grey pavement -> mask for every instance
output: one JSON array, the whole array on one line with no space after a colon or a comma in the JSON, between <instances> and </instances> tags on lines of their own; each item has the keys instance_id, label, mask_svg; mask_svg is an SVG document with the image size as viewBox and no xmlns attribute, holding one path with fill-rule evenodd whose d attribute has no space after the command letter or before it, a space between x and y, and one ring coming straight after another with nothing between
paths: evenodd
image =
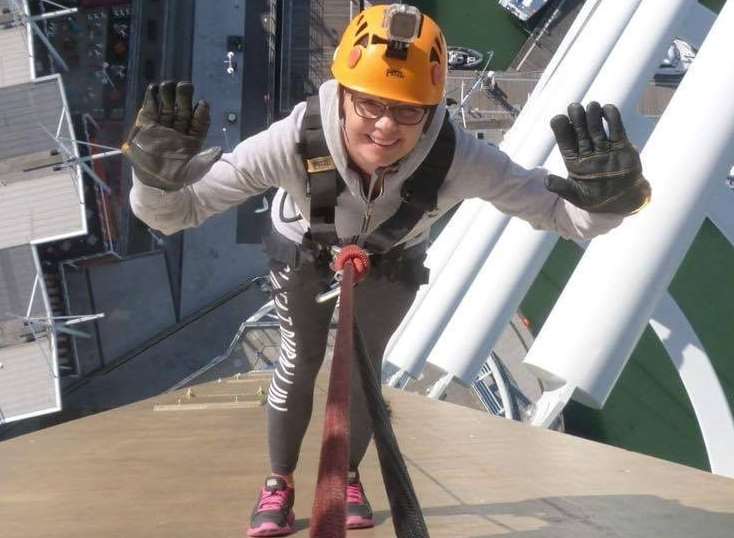
<instances>
[{"instance_id":1,"label":"grey pavement","mask_svg":"<svg viewBox=\"0 0 734 538\"><path fill-rule=\"evenodd\" d=\"M245 56L227 41L239 37L247 52L246 19L246 0L228 0L216 3L196 2L192 79L199 97L210 102L212 122L208 141L208 145L220 145L227 151L232 149L240 140L250 107L242 108L242 98L250 77L254 79L267 77L267 64L261 64L261 70L251 68L245 73ZM238 244L236 239L237 209L233 208L223 214L213 218L198 228L185 231L181 268L181 315L185 316L215 300L244 281L265 272L266 260L260 244ZM235 70L228 75L226 61L229 47L233 49L232 64ZM256 214L250 214L252 226L259 226ZM261 121L261 111L256 121Z\"/></svg>"}]
</instances>

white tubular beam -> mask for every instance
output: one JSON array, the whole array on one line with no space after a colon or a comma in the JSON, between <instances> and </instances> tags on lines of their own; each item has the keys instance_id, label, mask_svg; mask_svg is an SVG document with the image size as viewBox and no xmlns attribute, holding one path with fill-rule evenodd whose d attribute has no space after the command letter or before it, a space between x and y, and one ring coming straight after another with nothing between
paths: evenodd
<instances>
[{"instance_id":1,"label":"white tubular beam","mask_svg":"<svg viewBox=\"0 0 734 538\"><path fill-rule=\"evenodd\" d=\"M548 86L549 81L553 79L556 71L566 59L573 45L589 23L592 17L596 12L601 0L586 0L540 78L523 109L523 113L527 116L527 125L533 126L531 119L537 119L545 101L541 96ZM526 127L516 121L511 130L506 133L503 142L512 146L521 145L526 133Z\"/></svg>"},{"instance_id":2,"label":"white tubular beam","mask_svg":"<svg viewBox=\"0 0 734 538\"><path fill-rule=\"evenodd\" d=\"M480 200L473 199L463 203L449 223L428 250L427 264L435 275L441 271L468 229L472 220L477 216L478 210L488 205ZM525 143L526 139L525 135L528 131L537 127L538 116L537 107L524 107L500 146L503 151L512 154ZM595 11L601 0L587 0L578 15L549 64L554 72L565 58L570 47L575 43L579 33L586 27L591 16ZM619 6L617 16L626 22L631 14L634 5L639 4L640 0L625 0L628 6ZM548 84L547 76L545 72L532 94L533 100L540 101L538 87L545 88ZM543 120L548 120L553 114L546 114ZM591 77L585 85L590 84L593 72ZM601 16L609 16L604 11ZM583 82L579 85L584 86Z\"/></svg>"},{"instance_id":3,"label":"white tubular beam","mask_svg":"<svg viewBox=\"0 0 734 538\"><path fill-rule=\"evenodd\" d=\"M734 192L721 181L715 185L709 198L707 207L708 215L712 221L716 226L732 245L734 245L734 211L731 210L734 208ZM734 156L734 150L730 153Z\"/></svg>"},{"instance_id":4,"label":"white tubular beam","mask_svg":"<svg viewBox=\"0 0 734 538\"><path fill-rule=\"evenodd\" d=\"M558 67L557 72L539 98L545 105L535 108L538 117L525 116L513 129L521 130L526 135L510 138L518 143L510 142L501 146L519 163L527 167L534 167L544 163L555 143L552 131L548 126L551 116L566 109L569 102L581 100L639 4L641 0L615 0L615 2L602 2L595 13L571 47L571 51ZM485 202L480 210L482 218L473 217L458 246L442 242L440 248L454 251L450 259L458 261L451 268L452 276L442 272L436 276L428 291L417 300L420 307L412 308L409 320L404 324L400 333L393 341L385 360L416 377L424 367L428 352L443 328L471 278L476 274L484 258L510 219ZM432 253L432 262L443 267L447 261ZM428 303L428 297L435 295L435 299Z\"/></svg>"},{"instance_id":5,"label":"white tubular beam","mask_svg":"<svg viewBox=\"0 0 734 538\"><path fill-rule=\"evenodd\" d=\"M731 35L734 30L734 3L726 3L701 50L657 126L642 154L644 170L653 187L653 199L650 206L610 234L597 239L590 245L526 358L526 364L549 385L568 383L577 388L574 398L589 406L602 407L615 384L658 302L666 290L703 221L709 192L725 177L731 164L731 157L728 153L734 138L734 63L727 60Z\"/></svg>"},{"instance_id":6,"label":"white tubular beam","mask_svg":"<svg viewBox=\"0 0 734 538\"><path fill-rule=\"evenodd\" d=\"M659 302L651 320L650 324L667 351L677 370L685 388L699 425L713 473L734 478L734 460L731 453L734 442L734 420L727 398L715 371L700 341L684 314L670 295L665 293Z\"/></svg>"},{"instance_id":7,"label":"white tubular beam","mask_svg":"<svg viewBox=\"0 0 734 538\"><path fill-rule=\"evenodd\" d=\"M475 377L550 254L558 238L556 234L533 230L523 221L513 220L507 227L454 313L451 320L429 355L428 361L453 375L468 384ZM586 103L593 99L605 103L612 102L619 106L628 126L639 133L645 130L635 128L638 122L648 123L635 112L635 106L669 45L675 30L694 0L667 0L663 9L662 0L652 0L643 3L636 12L583 99ZM544 164L551 172L565 176L566 170L557 147ZM601 11L592 18L590 29L596 21L604 23L606 18ZM585 62L583 47L576 56ZM606 5L616 3L603 3L600 10Z\"/></svg>"},{"instance_id":8,"label":"white tubular beam","mask_svg":"<svg viewBox=\"0 0 734 538\"><path fill-rule=\"evenodd\" d=\"M602 0L586 0L583 4L576 17L566 33L538 82L538 87L543 88L552 76L556 69L571 47L596 10ZM536 92L534 88L533 94Z\"/></svg>"},{"instance_id":9,"label":"white tubular beam","mask_svg":"<svg viewBox=\"0 0 734 538\"><path fill-rule=\"evenodd\" d=\"M494 249L486 259L446 326L427 357L427 361L468 384L475 378L516 309L520 301L545 262L555 243L555 238L534 230L525 222L512 222L505 230Z\"/></svg>"},{"instance_id":10,"label":"white tubular beam","mask_svg":"<svg viewBox=\"0 0 734 538\"><path fill-rule=\"evenodd\" d=\"M462 203L434 243L428 250L425 264L430 270L430 278L429 283L420 287L414 301L387 346L384 357L390 356L391 351L405 329L411 322L412 317L421 306L430 289L436 282L451 256L462 240L471 222L477 215L482 206L482 200L472 199ZM400 360L396 365L403 364Z\"/></svg>"},{"instance_id":11,"label":"white tubular beam","mask_svg":"<svg viewBox=\"0 0 734 538\"><path fill-rule=\"evenodd\" d=\"M485 235L481 246L468 252L462 264L439 273L434 281L434 285L428 289L421 299L420 308L411 308L412 314L407 320L398 336L393 339L385 355L387 360L414 378L419 376L424 367L427 354L441 330L449 320L454 307L475 276L476 268L487 256L502 232L507 219L497 211L481 210L473 222L472 227L481 226ZM476 236L472 233L470 242L476 242Z\"/></svg>"},{"instance_id":12,"label":"white tubular beam","mask_svg":"<svg viewBox=\"0 0 734 538\"><path fill-rule=\"evenodd\" d=\"M586 0L580 11L550 62L549 68L541 77L532 94L500 146L505 152L512 153L525 139L524 134L528 129L536 127L538 106L530 106L535 102L540 100L541 90L545 88L550 77L565 57L569 49L585 26L601 0ZM477 216L479 209L487 205L480 200L474 199L463 202L449 223L429 248L426 264L432 270L432 278L428 286L432 286L435 279L451 256L466 233L472 220ZM421 289L411 311L406 317L410 317L422 300L425 290Z\"/></svg>"},{"instance_id":13,"label":"white tubular beam","mask_svg":"<svg viewBox=\"0 0 734 538\"><path fill-rule=\"evenodd\" d=\"M698 5L696 0L646 0L639 8L583 100L584 104L594 100L604 103L615 103L620 110L628 126L627 130L632 141L640 147L644 146L651 133L649 119L639 117L636 108L641 97L682 22L686 20L692 8ZM559 150L556 146L545 165L548 169L565 174L565 166Z\"/></svg>"},{"instance_id":14,"label":"white tubular beam","mask_svg":"<svg viewBox=\"0 0 734 538\"><path fill-rule=\"evenodd\" d=\"M534 101L532 108L532 117L519 129L513 129L509 139L511 143L508 152L516 162L526 167L532 168L542 164L556 143L549 126L550 119L558 113L565 113L569 103L581 100L595 79L640 4L642 0L616 0L612 2L601 2L590 17L549 80L541 94ZM517 142L513 142L517 138L521 139Z\"/></svg>"}]
</instances>

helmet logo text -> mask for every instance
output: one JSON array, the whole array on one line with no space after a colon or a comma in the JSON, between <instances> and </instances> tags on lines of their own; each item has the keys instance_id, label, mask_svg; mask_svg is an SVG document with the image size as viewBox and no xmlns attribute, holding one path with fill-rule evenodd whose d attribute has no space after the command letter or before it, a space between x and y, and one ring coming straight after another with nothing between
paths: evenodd
<instances>
[{"instance_id":1,"label":"helmet logo text","mask_svg":"<svg viewBox=\"0 0 734 538\"><path fill-rule=\"evenodd\" d=\"M387 69L386 72L386 77L391 78L396 78L403 79L406 77L405 76L401 70L397 69Z\"/></svg>"}]
</instances>

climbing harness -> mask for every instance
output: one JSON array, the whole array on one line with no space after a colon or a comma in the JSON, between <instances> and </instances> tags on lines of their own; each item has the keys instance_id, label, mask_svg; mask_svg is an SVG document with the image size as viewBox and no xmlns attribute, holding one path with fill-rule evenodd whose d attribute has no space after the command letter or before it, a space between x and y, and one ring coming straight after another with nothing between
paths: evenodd
<instances>
[{"instance_id":1,"label":"climbing harness","mask_svg":"<svg viewBox=\"0 0 734 538\"><path fill-rule=\"evenodd\" d=\"M422 217L436 209L439 191L452 163L456 145L454 129L446 115L437 139L426 157L416 170L403 184L401 191L402 202L397 211L368 236L359 238L359 244L374 254L383 254L401 247L396 245L411 231ZM302 126L302 142L299 148L308 175L306 192L310 202L310 231L306 237L316 246L329 246L339 244L335 223L336 200L344 183L330 155L323 130L318 95L307 98L307 105Z\"/></svg>"},{"instance_id":2,"label":"climbing harness","mask_svg":"<svg viewBox=\"0 0 734 538\"><path fill-rule=\"evenodd\" d=\"M352 263L354 271L354 284L358 283L365 278L370 268L370 258L367 252L356 245L348 245L344 247L339 247L333 246L331 249L334 259L331 266L335 273L334 278L328 290L316 296L316 303L325 303L339 295L345 265L347 261Z\"/></svg>"},{"instance_id":3,"label":"climbing harness","mask_svg":"<svg viewBox=\"0 0 734 538\"><path fill-rule=\"evenodd\" d=\"M401 191L402 202L396 212L367 236L358 238L358 242L369 254L375 272L390 279L423 284L428 281L428 271L422 264L425 257L425 244L406 247L400 243L423 217L436 209L438 194L453 160L455 148L455 132L446 115L437 139L429 153L419 167L403 184ZM307 175L306 193L309 200L309 230L299 245L283 237L275 230L263 241L270 258L296 269L303 263L328 264L332 259L335 248L339 248L340 240L336 232L335 217L337 199L345 184L331 158L322 127L318 95L308 98L302 126L300 152ZM319 298L320 303L338 296L338 283L334 282Z\"/></svg>"}]
</instances>

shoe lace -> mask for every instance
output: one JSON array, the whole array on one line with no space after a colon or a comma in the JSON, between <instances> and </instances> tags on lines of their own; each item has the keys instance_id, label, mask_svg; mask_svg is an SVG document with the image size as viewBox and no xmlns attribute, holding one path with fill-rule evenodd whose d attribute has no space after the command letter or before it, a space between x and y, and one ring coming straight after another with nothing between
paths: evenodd
<instances>
[{"instance_id":1,"label":"shoe lace","mask_svg":"<svg viewBox=\"0 0 734 538\"><path fill-rule=\"evenodd\" d=\"M346 488L347 498L347 503L360 504L364 503L363 490L361 484L359 482L355 483L347 484L347 490Z\"/></svg>"},{"instance_id":2,"label":"shoe lace","mask_svg":"<svg viewBox=\"0 0 734 538\"><path fill-rule=\"evenodd\" d=\"M288 490L279 490L271 491L265 488L263 488L261 492L260 501L258 505L258 511L275 510L279 510L287 503L288 497Z\"/></svg>"}]
</instances>

